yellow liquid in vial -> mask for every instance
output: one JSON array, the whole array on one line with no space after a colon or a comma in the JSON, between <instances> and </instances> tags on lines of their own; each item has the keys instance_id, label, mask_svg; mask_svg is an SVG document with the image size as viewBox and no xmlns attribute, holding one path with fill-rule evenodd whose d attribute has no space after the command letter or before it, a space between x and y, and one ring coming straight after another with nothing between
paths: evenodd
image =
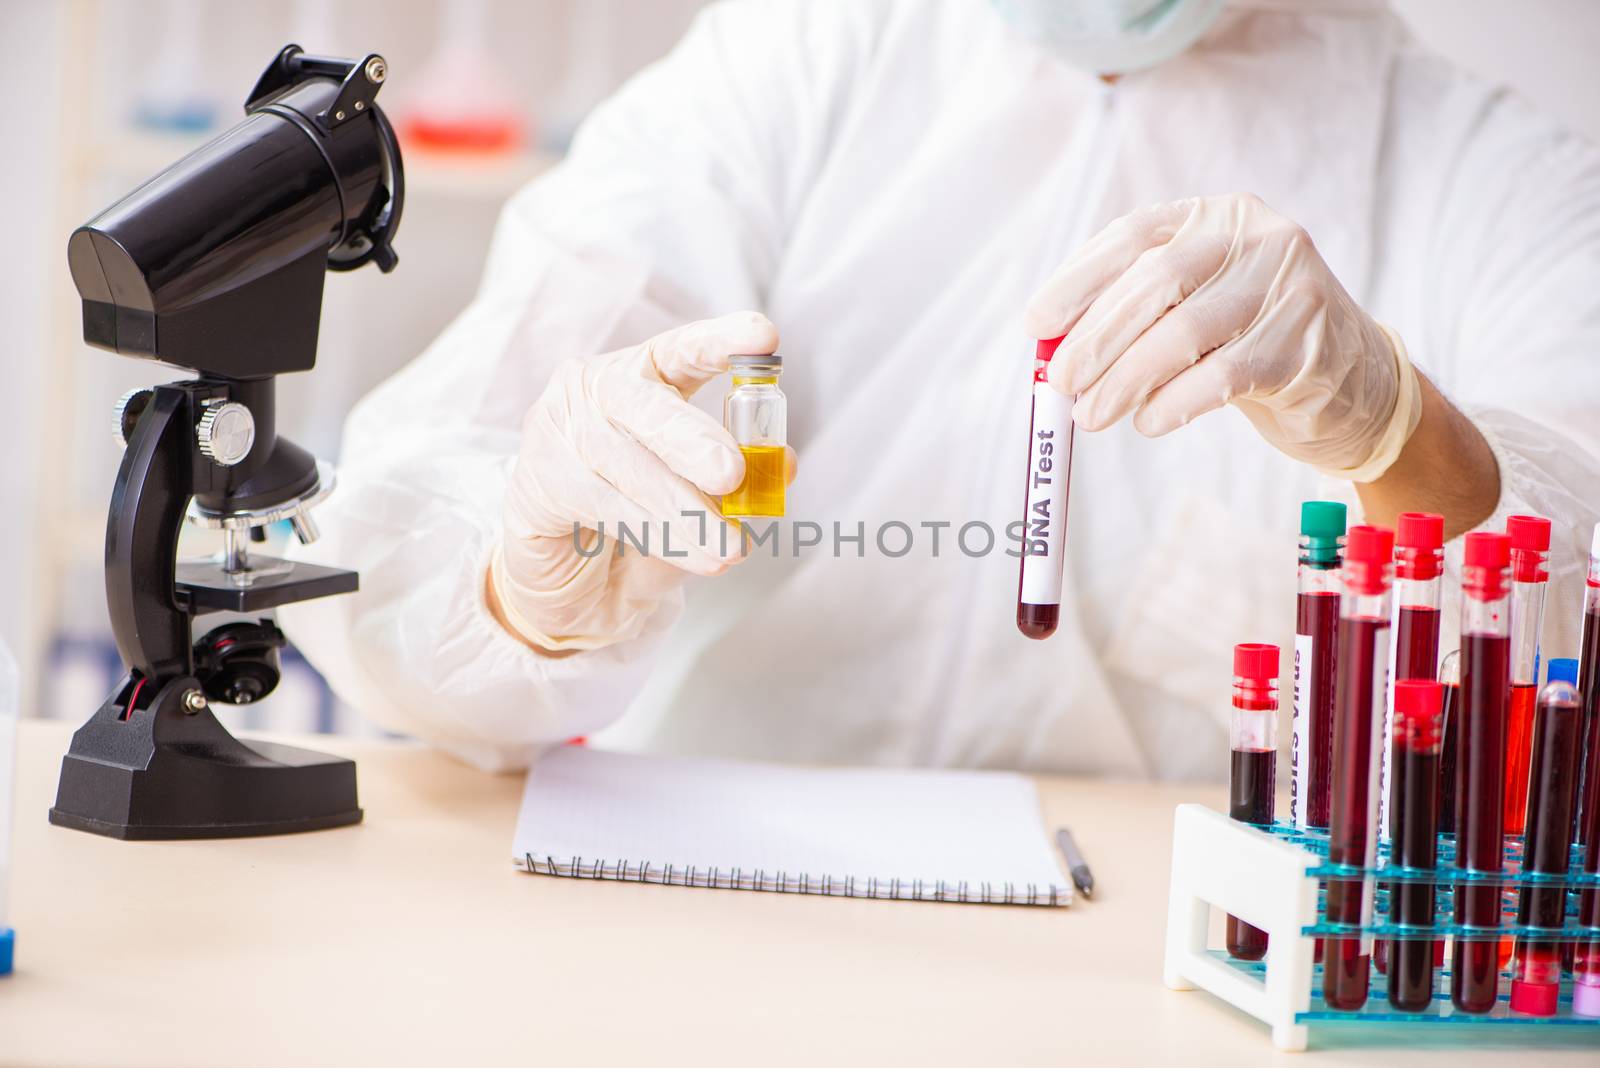
<instances>
[{"instance_id":1,"label":"yellow liquid in vial","mask_svg":"<svg viewBox=\"0 0 1600 1068\"><path fill-rule=\"evenodd\" d=\"M744 480L735 491L722 497L722 514L727 517L780 517L784 515L786 482L786 459L784 446L740 446L746 468Z\"/></svg>"}]
</instances>

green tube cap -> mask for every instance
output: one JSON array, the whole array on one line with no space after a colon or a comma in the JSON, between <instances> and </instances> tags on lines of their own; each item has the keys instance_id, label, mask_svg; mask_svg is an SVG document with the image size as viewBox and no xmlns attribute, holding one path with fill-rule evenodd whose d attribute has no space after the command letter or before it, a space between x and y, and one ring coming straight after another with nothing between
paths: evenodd
<instances>
[{"instance_id":1,"label":"green tube cap","mask_svg":"<svg viewBox=\"0 0 1600 1068\"><path fill-rule=\"evenodd\" d=\"M1347 519L1347 507L1342 503L1323 501L1307 501L1302 503L1300 527L1302 556L1308 563L1337 564L1340 558L1340 541L1346 533Z\"/></svg>"}]
</instances>

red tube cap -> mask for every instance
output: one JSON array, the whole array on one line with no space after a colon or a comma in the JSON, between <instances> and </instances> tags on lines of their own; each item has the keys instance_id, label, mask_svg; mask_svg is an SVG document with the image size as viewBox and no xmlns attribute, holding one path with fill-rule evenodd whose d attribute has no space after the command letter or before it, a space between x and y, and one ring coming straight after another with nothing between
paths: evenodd
<instances>
[{"instance_id":1,"label":"red tube cap","mask_svg":"<svg viewBox=\"0 0 1600 1068\"><path fill-rule=\"evenodd\" d=\"M1542 1017L1554 1016L1557 1012L1559 988L1557 983L1535 983L1522 980L1513 980L1511 986L1510 1007L1513 1012Z\"/></svg>"},{"instance_id":2,"label":"red tube cap","mask_svg":"<svg viewBox=\"0 0 1600 1068\"><path fill-rule=\"evenodd\" d=\"M1235 677L1253 679L1274 680L1278 678L1280 666L1280 654L1279 647L1272 644L1256 643L1241 643L1234 646L1233 673Z\"/></svg>"},{"instance_id":3,"label":"red tube cap","mask_svg":"<svg viewBox=\"0 0 1600 1068\"><path fill-rule=\"evenodd\" d=\"M1444 685L1434 680L1405 679L1394 683L1395 709L1399 715L1428 717L1441 715Z\"/></svg>"},{"instance_id":4,"label":"red tube cap","mask_svg":"<svg viewBox=\"0 0 1600 1068\"><path fill-rule=\"evenodd\" d=\"M1546 566L1551 538L1551 520L1536 516L1517 515L1508 517L1506 531L1511 541L1511 559L1514 581L1528 583L1542 583L1548 581L1549 575Z\"/></svg>"},{"instance_id":5,"label":"red tube cap","mask_svg":"<svg viewBox=\"0 0 1600 1068\"><path fill-rule=\"evenodd\" d=\"M1444 543L1444 516L1435 513L1415 512L1405 512L1398 516L1395 542L1399 548L1430 549L1441 549Z\"/></svg>"},{"instance_id":6,"label":"red tube cap","mask_svg":"<svg viewBox=\"0 0 1600 1068\"><path fill-rule=\"evenodd\" d=\"M1511 538L1507 534L1489 531L1479 531L1466 534L1464 540L1464 566L1497 569L1505 569L1510 563Z\"/></svg>"},{"instance_id":7,"label":"red tube cap","mask_svg":"<svg viewBox=\"0 0 1600 1068\"><path fill-rule=\"evenodd\" d=\"M1373 564L1389 562L1393 556L1395 540L1394 532L1386 528L1368 525L1355 525L1348 530L1346 539L1345 556L1346 561Z\"/></svg>"},{"instance_id":8,"label":"red tube cap","mask_svg":"<svg viewBox=\"0 0 1600 1068\"><path fill-rule=\"evenodd\" d=\"M1444 524L1443 517L1435 513L1407 512L1398 516L1396 539L1396 578L1413 580L1434 580L1442 574L1443 558Z\"/></svg>"},{"instance_id":9,"label":"red tube cap","mask_svg":"<svg viewBox=\"0 0 1600 1068\"><path fill-rule=\"evenodd\" d=\"M1548 552L1550 546L1552 523L1548 518L1525 515L1514 515L1507 518L1506 533L1510 539L1510 545L1513 550L1531 550L1537 552Z\"/></svg>"},{"instance_id":10,"label":"red tube cap","mask_svg":"<svg viewBox=\"0 0 1600 1068\"><path fill-rule=\"evenodd\" d=\"M1051 339L1039 340L1036 344L1036 359L1047 362L1051 359L1064 340L1065 335Z\"/></svg>"},{"instance_id":11,"label":"red tube cap","mask_svg":"<svg viewBox=\"0 0 1600 1068\"><path fill-rule=\"evenodd\" d=\"M1347 531L1343 573L1346 586L1350 592L1360 595L1377 595L1389 590L1391 574L1389 569L1394 556L1394 532L1386 528L1368 525L1356 525Z\"/></svg>"},{"instance_id":12,"label":"red tube cap","mask_svg":"<svg viewBox=\"0 0 1600 1068\"><path fill-rule=\"evenodd\" d=\"M1437 749L1442 739L1442 709L1444 684L1430 680L1399 680L1393 686L1395 716L1392 731L1401 746L1409 750L1432 751Z\"/></svg>"}]
</instances>

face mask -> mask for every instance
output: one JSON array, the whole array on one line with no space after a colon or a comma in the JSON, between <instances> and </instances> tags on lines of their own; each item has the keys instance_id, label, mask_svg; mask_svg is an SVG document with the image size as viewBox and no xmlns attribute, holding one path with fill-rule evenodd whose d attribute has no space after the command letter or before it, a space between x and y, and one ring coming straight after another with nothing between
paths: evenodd
<instances>
[{"instance_id":1,"label":"face mask","mask_svg":"<svg viewBox=\"0 0 1600 1068\"><path fill-rule=\"evenodd\" d=\"M1024 32L1044 42L1071 64L1096 74L1124 74L1153 67L1180 54L1198 40L1220 14L1225 0L990 0L998 10Z\"/></svg>"}]
</instances>

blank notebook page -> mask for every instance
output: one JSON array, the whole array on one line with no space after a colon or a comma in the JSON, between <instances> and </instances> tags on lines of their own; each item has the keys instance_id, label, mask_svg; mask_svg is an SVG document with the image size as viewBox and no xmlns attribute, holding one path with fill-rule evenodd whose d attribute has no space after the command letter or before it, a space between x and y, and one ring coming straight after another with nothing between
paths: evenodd
<instances>
[{"instance_id":1,"label":"blank notebook page","mask_svg":"<svg viewBox=\"0 0 1600 1068\"><path fill-rule=\"evenodd\" d=\"M891 769L827 769L628 754L569 745L548 753L528 776L513 846L513 862L533 873L698 886L899 899L1052 905L1067 905L1072 897L1044 831L1034 785L1012 773Z\"/></svg>"}]
</instances>

